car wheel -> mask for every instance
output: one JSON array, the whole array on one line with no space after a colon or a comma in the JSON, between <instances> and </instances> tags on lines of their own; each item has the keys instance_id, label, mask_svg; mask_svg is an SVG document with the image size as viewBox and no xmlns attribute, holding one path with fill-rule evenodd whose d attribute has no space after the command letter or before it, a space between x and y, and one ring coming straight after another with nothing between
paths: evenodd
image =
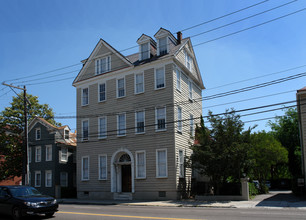
<instances>
[{"instance_id":1,"label":"car wheel","mask_svg":"<svg viewBox=\"0 0 306 220\"><path fill-rule=\"evenodd\" d=\"M54 212L50 213L46 213L45 215L47 218L51 218L54 214Z\"/></svg>"},{"instance_id":2,"label":"car wheel","mask_svg":"<svg viewBox=\"0 0 306 220\"><path fill-rule=\"evenodd\" d=\"M20 220L21 218L21 212L20 208L16 207L14 207L12 211L12 216L14 220Z\"/></svg>"}]
</instances>

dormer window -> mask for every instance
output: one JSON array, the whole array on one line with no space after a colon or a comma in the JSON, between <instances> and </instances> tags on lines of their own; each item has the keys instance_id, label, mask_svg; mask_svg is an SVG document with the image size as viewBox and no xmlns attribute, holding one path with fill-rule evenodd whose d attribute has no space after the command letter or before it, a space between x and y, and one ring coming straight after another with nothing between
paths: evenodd
<instances>
[{"instance_id":1,"label":"dormer window","mask_svg":"<svg viewBox=\"0 0 306 220\"><path fill-rule=\"evenodd\" d=\"M167 38L168 37L162 37L164 38L160 38L158 41L158 54L159 56L164 55L168 53Z\"/></svg>"},{"instance_id":2,"label":"dormer window","mask_svg":"<svg viewBox=\"0 0 306 220\"><path fill-rule=\"evenodd\" d=\"M140 45L141 55L140 59L143 60L150 58L150 56L149 43L145 43Z\"/></svg>"},{"instance_id":3,"label":"dormer window","mask_svg":"<svg viewBox=\"0 0 306 220\"><path fill-rule=\"evenodd\" d=\"M111 69L111 56L109 56L99 59L97 59L95 64L96 74L102 74L106 72L109 72Z\"/></svg>"},{"instance_id":4,"label":"dormer window","mask_svg":"<svg viewBox=\"0 0 306 220\"><path fill-rule=\"evenodd\" d=\"M69 130L65 130L65 133L64 138L67 140L69 140Z\"/></svg>"}]
</instances>

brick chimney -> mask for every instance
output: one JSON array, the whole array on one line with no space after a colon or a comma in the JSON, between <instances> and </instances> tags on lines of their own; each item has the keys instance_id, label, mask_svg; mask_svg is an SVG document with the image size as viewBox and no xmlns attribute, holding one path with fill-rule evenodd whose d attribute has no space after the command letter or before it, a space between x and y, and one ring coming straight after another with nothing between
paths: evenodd
<instances>
[{"instance_id":1,"label":"brick chimney","mask_svg":"<svg viewBox=\"0 0 306 220\"><path fill-rule=\"evenodd\" d=\"M181 44L182 38L182 32L178 31L180 32L177 32L177 43L178 45Z\"/></svg>"}]
</instances>

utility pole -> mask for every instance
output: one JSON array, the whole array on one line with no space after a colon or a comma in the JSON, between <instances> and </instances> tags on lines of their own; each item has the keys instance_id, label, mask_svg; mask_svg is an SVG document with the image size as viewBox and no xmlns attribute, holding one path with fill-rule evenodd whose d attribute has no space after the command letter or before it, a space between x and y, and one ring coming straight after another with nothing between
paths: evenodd
<instances>
[{"instance_id":1,"label":"utility pole","mask_svg":"<svg viewBox=\"0 0 306 220\"><path fill-rule=\"evenodd\" d=\"M26 97L26 86L23 87L23 88L7 84L3 82L2 84L11 88L11 89L13 88L21 90L23 90L24 94L24 134L23 149L22 172L22 185L29 185L29 173L28 154L28 129L27 110L27 103L28 101Z\"/></svg>"}]
</instances>

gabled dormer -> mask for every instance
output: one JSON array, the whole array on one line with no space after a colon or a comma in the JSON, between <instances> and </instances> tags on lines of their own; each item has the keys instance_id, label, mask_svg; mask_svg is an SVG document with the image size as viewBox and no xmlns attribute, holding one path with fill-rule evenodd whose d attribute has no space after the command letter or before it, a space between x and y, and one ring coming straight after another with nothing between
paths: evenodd
<instances>
[{"instance_id":1,"label":"gabled dormer","mask_svg":"<svg viewBox=\"0 0 306 220\"><path fill-rule=\"evenodd\" d=\"M177 45L177 41L175 37L172 34L172 33L167 30L163 28L158 29L160 30L153 36L156 38L157 42L157 56L161 56L169 53L170 49L175 46Z\"/></svg>"},{"instance_id":2,"label":"gabled dormer","mask_svg":"<svg viewBox=\"0 0 306 220\"><path fill-rule=\"evenodd\" d=\"M144 34L142 34L140 38L137 41L137 42L139 46L139 60L145 60L151 58L151 55L155 55L156 51L156 42L150 37Z\"/></svg>"}]
</instances>

